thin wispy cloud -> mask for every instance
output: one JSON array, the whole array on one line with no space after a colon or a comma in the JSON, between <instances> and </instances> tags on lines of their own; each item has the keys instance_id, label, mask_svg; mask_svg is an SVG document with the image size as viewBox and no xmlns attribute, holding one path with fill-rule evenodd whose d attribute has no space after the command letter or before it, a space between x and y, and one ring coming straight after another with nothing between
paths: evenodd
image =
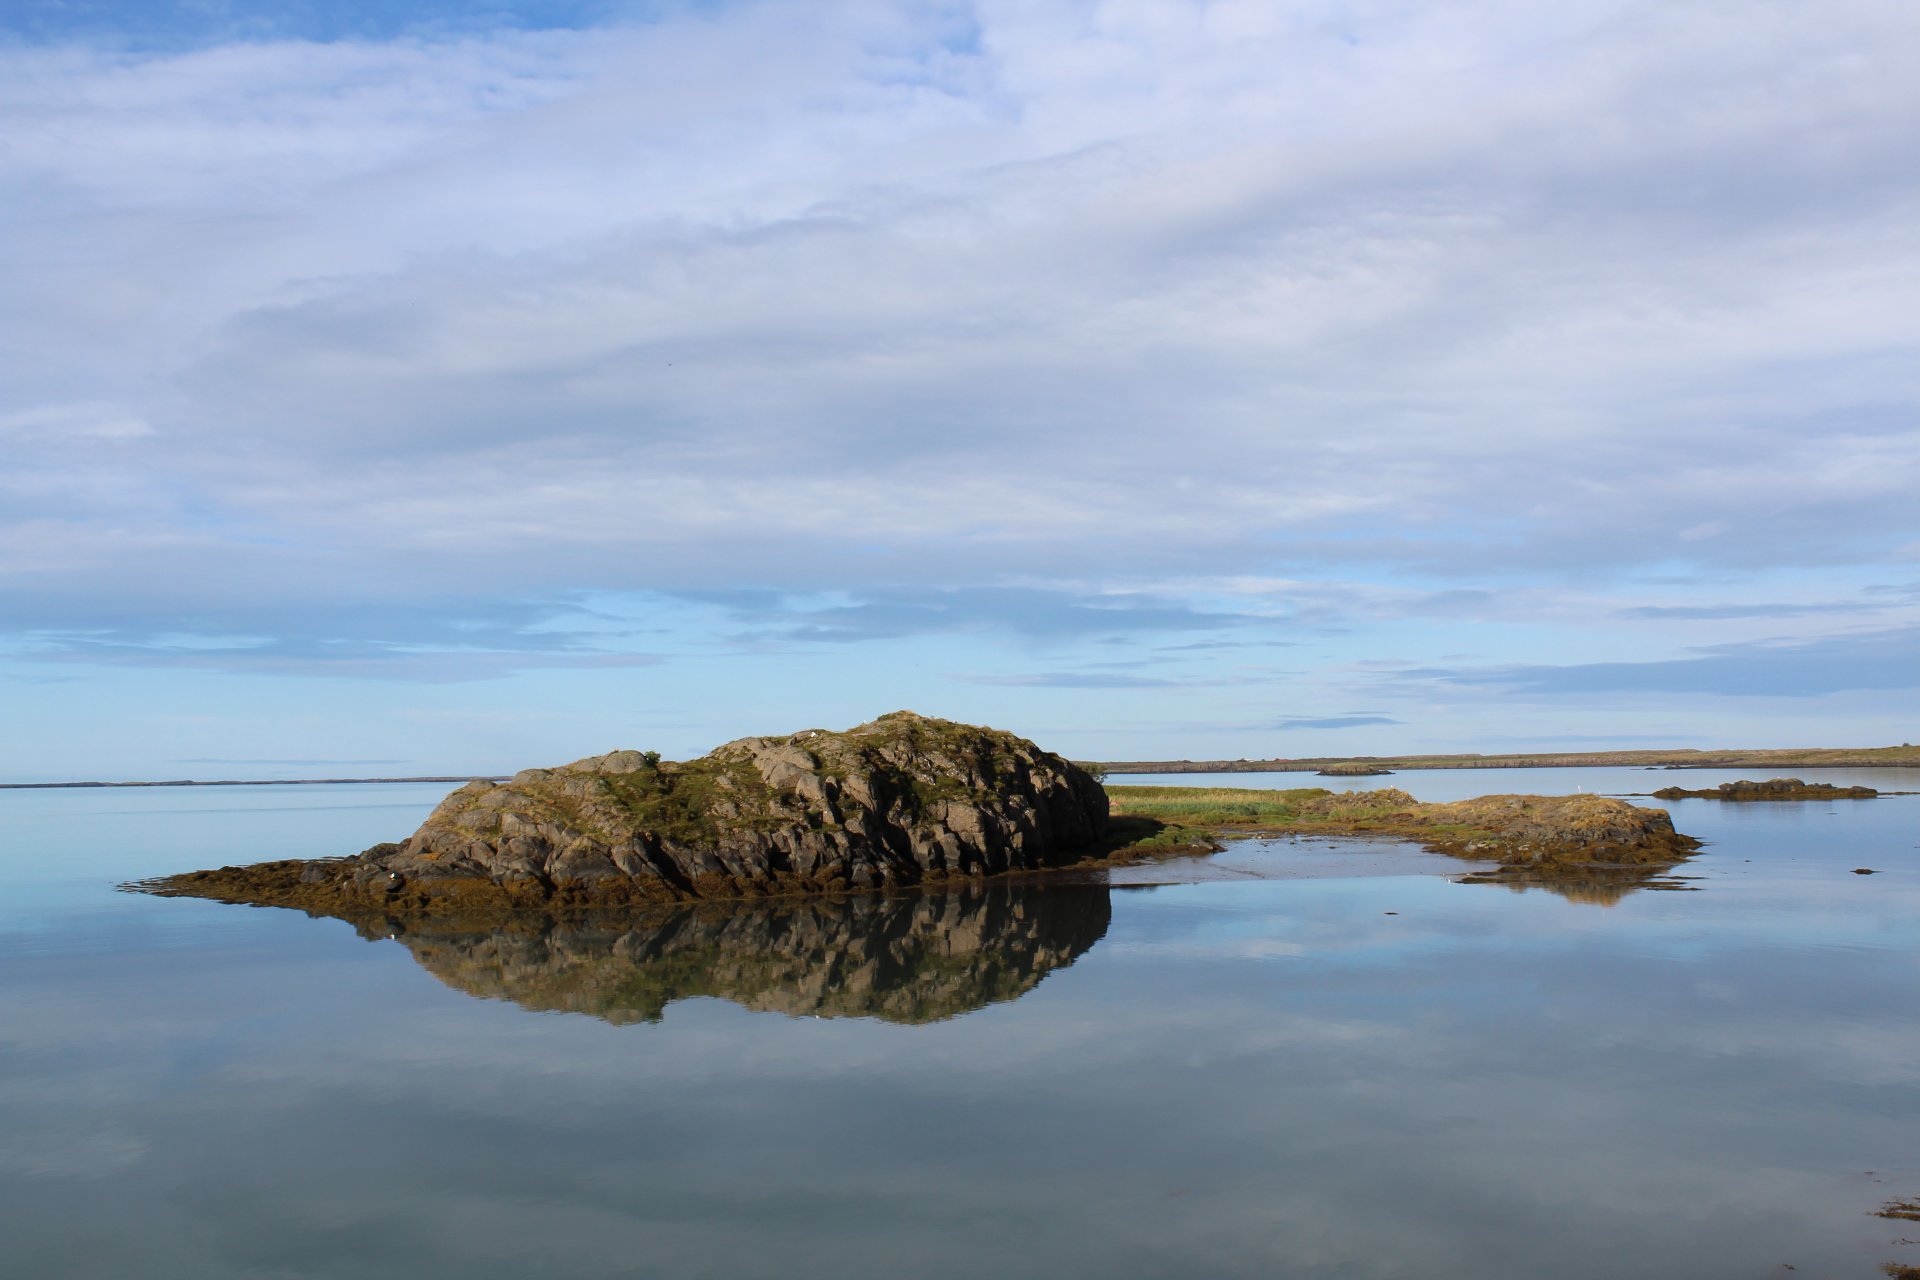
<instances>
[{"instance_id":1,"label":"thin wispy cloud","mask_svg":"<svg viewBox=\"0 0 1920 1280\"><path fill-rule=\"evenodd\" d=\"M1274 728L1281 730L1311 729L1320 730L1333 730L1369 726L1402 724L1402 720L1380 715L1356 714L1352 715L1320 717L1285 717L1274 722Z\"/></svg>"},{"instance_id":2,"label":"thin wispy cloud","mask_svg":"<svg viewBox=\"0 0 1920 1280\"><path fill-rule=\"evenodd\" d=\"M1728 697L1807 698L1852 691L1903 691L1920 689L1920 626L1810 641L1716 646L1696 656L1654 661L1505 666L1481 669L1417 671L1406 675L1457 685L1493 687L1531 695L1578 695L1620 693L1701 694Z\"/></svg>"},{"instance_id":3,"label":"thin wispy cloud","mask_svg":"<svg viewBox=\"0 0 1920 1280\"><path fill-rule=\"evenodd\" d=\"M329 759L321 758L263 758L259 757L241 758L195 757L178 759L173 763L188 764L211 764L317 766L321 765L344 766L402 765L410 762L401 758Z\"/></svg>"},{"instance_id":4,"label":"thin wispy cloud","mask_svg":"<svg viewBox=\"0 0 1920 1280\"><path fill-rule=\"evenodd\" d=\"M969 677L973 682L986 685L1013 688L1085 689L1094 690L1160 689L1176 687L1180 682L1161 678L1120 674L1080 672L1050 672L1033 674Z\"/></svg>"}]
</instances>

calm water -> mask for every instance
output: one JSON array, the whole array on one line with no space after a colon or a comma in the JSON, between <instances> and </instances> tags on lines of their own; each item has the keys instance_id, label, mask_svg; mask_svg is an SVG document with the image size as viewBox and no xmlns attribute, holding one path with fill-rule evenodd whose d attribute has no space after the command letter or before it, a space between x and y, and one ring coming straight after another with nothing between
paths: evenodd
<instances>
[{"instance_id":1,"label":"calm water","mask_svg":"<svg viewBox=\"0 0 1920 1280\"><path fill-rule=\"evenodd\" d=\"M1632 892L1609 907L1541 891L1451 883L1456 864L1397 847L1278 841L1234 846L1198 884L991 889L923 898L669 912L639 919L420 931L113 892L127 878L238 861L344 852L411 830L443 787L0 793L0 1273L29 1277L813 1276L1874 1277L1888 1260L1920 1264L1919 1227L1869 1216L1888 1197L1920 1195L1920 796L1799 806L1675 802L1678 826L1712 842L1684 872L1694 892ZM1429 800L1510 790L1623 792L1725 781L1735 773L1491 769L1334 782L1402 786ZM1920 790L1920 771L1822 771L1821 779ZM1312 786L1302 774L1174 781Z\"/></svg>"}]
</instances>

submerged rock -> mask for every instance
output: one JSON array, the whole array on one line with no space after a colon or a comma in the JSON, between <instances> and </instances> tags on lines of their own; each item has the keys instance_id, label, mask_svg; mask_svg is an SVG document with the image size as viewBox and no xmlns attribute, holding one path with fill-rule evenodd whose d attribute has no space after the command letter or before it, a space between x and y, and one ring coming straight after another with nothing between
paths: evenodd
<instances>
[{"instance_id":1,"label":"submerged rock","mask_svg":"<svg viewBox=\"0 0 1920 1280\"><path fill-rule=\"evenodd\" d=\"M409 839L344 858L275 862L166 877L133 887L160 894L309 908L336 914L376 907L410 913L513 907L631 904L813 892L875 890L1050 867L1095 843L1106 826L1109 802L1102 787L1079 767L1010 733L898 712L846 731L743 738L688 763L661 761L656 754L621 750L554 768L524 770L505 783L473 782L454 791Z\"/></svg>"},{"instance_id":2,"label":"submerged rock","mask_svg":"<svg viewBox=\"0 0 1920 1280\"><path fill-rule=\"evenodd\" d=\"M1737 801L1848 799L1877 798L1877 789L1861 786L1841 787L1826 783L1808 783L1798 778L1775 778L1764 782L1744 780L1721 784L1716 788L1693 790L1671 787L1654 792L1653 797L1662 799L1703 798Z\"/></svg>"}]
</instances>

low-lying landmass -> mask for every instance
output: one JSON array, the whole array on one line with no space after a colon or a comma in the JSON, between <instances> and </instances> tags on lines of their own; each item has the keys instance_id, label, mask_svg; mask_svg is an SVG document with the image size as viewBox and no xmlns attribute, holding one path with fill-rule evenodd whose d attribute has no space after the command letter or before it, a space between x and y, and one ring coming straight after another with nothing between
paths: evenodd
<instances>
[{"instance_id":1,"label":"low-lying landmass","mask_svg":"<svg viewBox=\"0 0 1920 1280\"><path fill-rule=\"evenodd\" d=\"M1440 769L1600 767L1774 769L1844 767L1920 767L1920 746L1906 744L1875 748L1661 749L1597 752L1493 754L1435 754L1396 756L1092 762L1087 767L1105 774L1176 773L1319 772L1351 764L1389 771Z\"/></svg>"},{"instance_id":2,"label":"low-lying landmass","mask_svg":"<svg viewBox=\"0 0 1920 1280\"><path fill-rule=\"evenodd\" d=\"M1282 834L1403 838L1452 857L1495 862L1514 868L1671 865L1691 855L1700 842L1677 832L1667 812L1592 794L1565 796L1496 795L1449 803L1424 803L1396 788L1336 793L1323 788L1273 790L1131 786L1112 792L1114 818L1147 818L1163 825L1155 838L1171 844L1195 836Z\"/></svg>"},{"instance_id":3,"label":"low-lying landmass","mask_svg":"<svg viewBox=\"0 0 1920 1280\"><path fill-rule=\"evenodd\" d=\"M1336 777L1381 776L1391 775L1393 770L1375 765L1357 762L1351 762L1331 765L1316 771L1319 776Z\"/></svg>"},{"instance_id":4,"label":"low-lying landmass","mask_svg":"<svg viewBox=\"0 0 1920 1280\"><path fill-rule=\"evenodd\" d=\"M1862 786L1838 786L1826 783L1809 783L1797 778L1776 778L1765 781L1740 780L1721 784L1714 788L1691 790L1675 787L1665 788L1652 793L1654 798L1665 799L1700 798L1734 801L1791 801L1841 799L1867 799L1879 797L1879 790Z\"/></svg>"},{"instance_id":5,"label":"low-lying landmass","mask_svg":"<svg viewBox=\"0 0 1920 1280\"><path fill-rule=\"evenodd\" d=\"M1423 804L1399 790L1336 793L1318 788L1279 791L1191 788L1124 788L1116 806L1102 786L1074 764L1010 733L898 712L850 730L740 739L693 761L671 762L647 752L623 751L457 788L409 838L345 857L281 861L184 873L128 886L145 892L298 908L350 917L377 910L400 915L644 905L684 901L883 891L1136 861L1212 849L1221 835L1289 832L1405 838L1435 850L1512 869L1671 866L1698 846L1674 830L1667 812L1598 796L1494 796L1448 804Z\"/></svg>"}]
</instances>

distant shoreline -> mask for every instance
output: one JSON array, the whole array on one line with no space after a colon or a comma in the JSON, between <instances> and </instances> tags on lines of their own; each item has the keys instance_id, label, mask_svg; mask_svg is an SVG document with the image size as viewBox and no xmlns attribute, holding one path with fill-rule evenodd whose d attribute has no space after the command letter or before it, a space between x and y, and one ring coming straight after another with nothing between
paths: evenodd
<instances>
[{"instance_id":1,"label":"distant shoreline","mask_svg":"<svg viewBox=\"0 0 1920 1280\"><path fill-rule=\"evenodd\" d=\"M1683 769L1734 768L1798 769L1852 767L1920 767L1920 747L1905 745L1871 748L1728 749L1659 749L1602 752L1483 754L1301 758L1249 760L1086 762L1087 766L1108 774L1185 773L1314 772L1338 766L1367 766L1388 772L1451 769L1582 767L1627 767Z\"/></svg>"},{"instance_id":2,"label":"distant shoreline","mask_svg":"<svg viewBox=\"0 0 1920 1280\"><path fill-rule=\"evenodd\" d=\"M1493 755L1467 754L1406 756L1097 762L1075 762L1108 775L1149 774L1212 774L1264 772L1316 772L1336 766L1369 766L1386 772L1455 769L1586 767L1818 769L1822 768L1899 767L1920 768L1920 746L1905 745L1873 748L1732 749L1655 749L1635 751ZM461 784L472 781L505 782L509 774L436 776L245 780L87 781L0 784L0 790L394 784Z\"/></svg>"},{"instance_id":3,"label":"distant shoreline","mask_svg":"<svg viewBox=\"0 0 1920 1280\"><path fill-rule=\"evenodd\" d=\"M112 781L84 781L28 783L0 783L0 790L57 789L110 789L312 785L404 784L444 783L457 784L473 781L504 781L508 775L459 775L380 778L337 778L315 779Z\"/></svg>"}]
</instances>

